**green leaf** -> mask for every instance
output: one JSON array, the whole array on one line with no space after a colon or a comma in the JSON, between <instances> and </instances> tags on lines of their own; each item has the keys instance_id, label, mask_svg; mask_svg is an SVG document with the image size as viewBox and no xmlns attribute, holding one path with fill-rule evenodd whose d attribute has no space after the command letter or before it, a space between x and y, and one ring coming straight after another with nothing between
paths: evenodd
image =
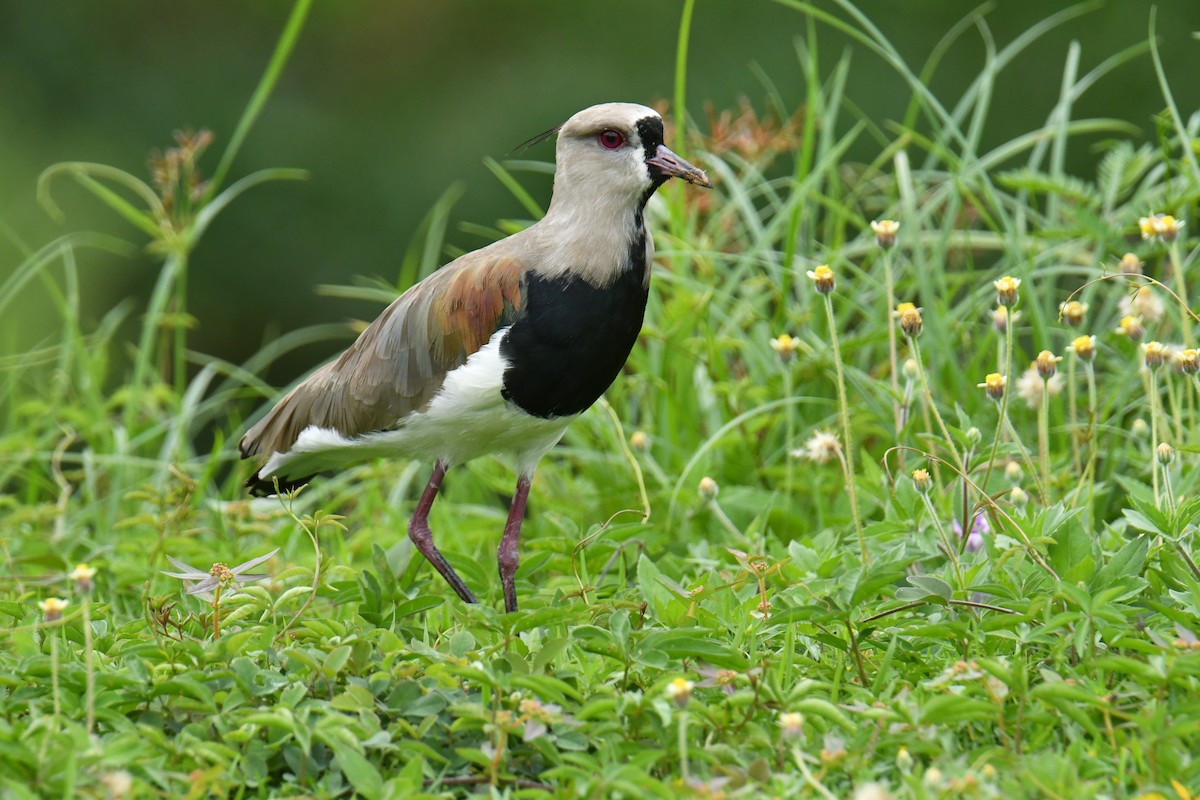
<instances>
[{"instance_id":1,"label":"green leaf","mask_svg":"<svg viewBox=\"0 0 1200 800\"><path fill-rule=\"evenodd\" d=\"M1077 519L1062 519L1047 523L1047 533L1052 533L1053 540L1048 549L1048 560L1062 581L1072 583L1085 580L1092 575L1095 561L1092 551L1092 541Z\"/></svg>"},{"instance_id":2,"label":"green leaf","mask_svg":"<svg viewBox=\"0 0 1200 800\"><path fill-rule=\"evenodd\" d=\"M378 770L365 757L352 747L342 743L331 743L337 763L341 770L358 794L370 800L382 797L383 791L383 779Z\"/></svg>"},{"instance_id":3,"label":"green leaf","mask_svg":"<svg viewBox=\"0 0 1200 800\"><path fill-rule=\"evenodd\" d=\"M1125 544L1093 577L1090 586L1095 589L1109 585L1121 578L1140 576L1144 567L1149 545L1149 537L1140 535Z\"/></svg>"}]
</instances>

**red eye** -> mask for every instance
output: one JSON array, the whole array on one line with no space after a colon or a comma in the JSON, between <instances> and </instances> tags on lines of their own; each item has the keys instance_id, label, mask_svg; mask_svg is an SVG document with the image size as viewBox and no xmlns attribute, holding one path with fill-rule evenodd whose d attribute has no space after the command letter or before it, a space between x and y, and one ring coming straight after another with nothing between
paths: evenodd
<instances>
[{"instance_id":1,"label":"red eye","mask_svg":"<svg viewBox=\"0 0 1200 800\"><path fill-rule=\"evenodd\" d=\"M606 129L598 134L598 139L601 145L607 149L616 149L624 145L626 140L623 134L618 131L611 129Z\"/></svg>"}]
</instances>

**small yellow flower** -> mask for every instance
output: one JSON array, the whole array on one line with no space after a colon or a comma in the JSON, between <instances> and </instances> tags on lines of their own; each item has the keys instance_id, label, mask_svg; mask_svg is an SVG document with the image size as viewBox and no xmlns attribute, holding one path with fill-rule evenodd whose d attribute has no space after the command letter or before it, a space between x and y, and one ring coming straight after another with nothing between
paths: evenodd
<instances>
[{"instance_id":1,"label":"small yellow flower","mask_svg":"<svg viewBox=\"0 0 1200 800\"><path fill-rule=\"evenodd\" d=\"M914 304L906 302L898 304L895 314L899 321L900 327L902 331L906 336L915 337L920 334L923 328L923 321L919 310Z\"/></svg>"},{"instance_id":2,"label":"small yellow flower","mask_svg":"<svg viewBox=\"0 0 1200 800\"><path fill-rule=\"evenodd\" d=\"M1020 317L1020 312L1014 311L1010 311L1005 305L1000 305L991 312L992 323L996 331L1002 334L1006 332L1008 326L1011 321L1014 325Z\"/></svg>"},{"instance_id":3,"label":"small yellow flower","mask_svg":"<svg viewBox=\"0 0 1200 800\"><path fill-rule=\"evenodd\" d=\"M69 604L69 601L54 597L50 597L38 603L38 607L45 617L46 622L55 622L61 618L65 609Z\"/></svg>"},{"instance_id":4,"label":"small yellow flower","mask_svg":"<svg viewBox=\"0 0 1200 800\"><path fill-rule=\"evenodd\" d=\"M772 348L784 362L790 361L793 357L800 344L798 339L794 338L788 334L784 333L779 336L770 340L770 344Z\"/></svg>"},{"instance_id":5,"label":"small yellow flower","mask_svg":"<svg viewBox=\"0 0 1200 800\"><path fill-rule=\"evenodd\" d=\"M1062 361L1062 357L1056 356L1048 350L1043 350L1039 354L1034 362L1036 366L1038 373L1044 380L1048 380L1056 374L1058 362Z\"/></svg>"},{"instance_id":6,"label":"small yellow flower","mask_svg":"<svg viewBox=\"0 0 1200 800\"><path fill-rule=\"evenodd\" d=\"M1072 300L1063 303L1059 305L1060 316L1066 324L1077 329L1082 323L1088 307L1087 304Z\"/></svg>"},{"instance_id":7,"label":"small yellow flower","mask_svg":"<svg viewBox=\"0 0 1200 800\"><path fill-rule=\"evenodd\" d=\"M1113 332L1126 337L1133 342L1138 342L1145 336L1145 330L1141 318L1134 315L1126 315L1121 319L1118 328Z\"/></svg>"},{"instance_id":8,"label":"small yellow flower","mask_svg":"<svg viewBox=\"0 0 1200 800\"><path fill-rule=\"evenodd\" d=\"M889 248L894 246L900 223L896 221L887 219L872 221L870 224L871 228L875 235L877 245L883 248Z\"/></svg>"},{"instance_id":9,"label":"small yellow flower","mask_svg":"<svg viewBox=\"0 0 1200 800\"><path fill-rule=\"evenodd\" d=\"M978 388L984 388L989 397L994 400L1000 400L1004 394L1007 382L1006 376L996 373L990 373L985 378L983 383L977 385Z\"/></svg>"},{"instance_id":10,"label":"small yellow flower","mask_svg":"<svg viewBox=\"0 0 1200 800\"><path fill-rule=\"evenodd\" d=\"M997 301L999 305L1008 306L1012 306L1016 304L1019 296L1018 290L1021 283L1020 279L1009 276L1005 276L1000 279L993 282L995 288L997 293Z\"/></svg>"},{"instance_id":11,"label":"small yellow flower","mask_svg":"<svg viewBox=\"0 0 1200 800\"><path fill-rule=\"evenodd\" d=\"M1090 335L1076 337L1071 344L1071 348L1077 357L1086 362L1093 361L1095 354L1095 337Z\"/></svg>"},{"instance_id":12,"label":"small yellow flower","mask_svg":"<svg viewBox=\"0 0 1200 800\"><path fill-rule=\"evenodd\" d=\"M1156 449L1156 456L1158 463L1164 466L1170 465L1174 461L1175 455L1174 449L1168 442L1161 442Z\"/></svg>"},{"instance_id":13,"label":"small yellow flower","mask_svg":"<svg viewBox=\"0 0 1200 800\"><path fill-rule=\"evenodd\" d=\"M1123 255L1118 266L1122 273L1130 276L1143 274L1144 264L1135 253L1130 252Z\"/></svg>"},{"instance_id":14,"label":"small yellow flower","mask_svg":"<svg viewBox=\"0 0 1200 800\"><path fill-rule=\"evenodd\" d=\"M1161 343L1157 341L1151 341L1143 344L1144 363L1148 368L1153 369L1162 365L1167 360L1167 348Z\"/></svg>"},{"instance_id":15,"label":"small yellow flower","mask_svg":"<svg viewBox=\"0 0 1200 800\"><path fill-rule=\"evenodd\" d=\"M699 482L698 487L698 491L701 497L706 500L710 500L715 498L719 491L719 487L715 480L708 476L703 476Z\"/></svg>"},{"instance_id":16,"label":"small yellow flower","mask_svg":"<svg viewBox=\"0 0 1200 800\"><path fill-rule=\"evenodd\" d=\"M895 759L897 767L903 772L907 774L911 769L914 763L914 760L907 748L902 745L897 752Z\"/></svg>"},{"instance_id":17,"label":"small yellow flower","mask_svg":"<svg viewBox=\"0 0 1200 800\"><path fill-rule=\"evenodd\" d=\"M922 494L928 493L932 485L932 481L929 472L924 469L918 469L913 471L912 478L914 485L917 491Z\"/></svg>"},{"instance_id":18,"label":"small yellow flower","mask_svg":"<svg viewBox=\"0 0 1200 800\"><path fill-rule=\"evenodd\" d=\"M644 432L639 430L633 432L629 438L629 444L632 449L638 451L643 451L647 449L648 445L648 435Z\"/></svg>"},{"instance_id":19,"label":"small yellow flower","mask_svg":"<svg viewBox=\"0 0 1200 800\"><path fill-rule=\"evenodd\" d=\"M835 274L827 265L821 265L806 273L813 282L817 291L823 294L828 294L834 291L836 283Z\"/></svg>"},{"instance_id":20,"label":"small yellow flower","mask_svg":"<svg viewBox=\"0 0 1200 800\"><path fill-rule=\"evenodd\" d=\"M89 592L92 588L93 584L92 580L97 571L86 563L80 563L70 572L68 577L75 583L78 591L85 593Z\"/></svg>"},{"instance_id":21,"label":"small yellow flower","mask_svg":"<svg viewBox=\"0 0 1200 800\"><path fill-rule=\"evenodd\" d=\"M667 686L665 692L668 698L672 700L679 708L685 707L689 702L694 683L683 678L674 678Z\"/></svg>"},{"instance_id":22,"label":"small yellow flower","mask_svg":"<svg viewBox=\"0 0 1200 800\"><path fill-rule=\"evenodd\" d=\"M1193 348L1179 350L1175 357L1175 365L1178 370L1184 374L1189 375L1195 375L1200 372L1200 350Z\"/></svg>"},{"instance_id":23,"label":"small yellow flower","mask_svg":"<svg viewBox=\"0 0 1200 800\"><path fill-rule=\"evenodd\" d=\"M778 719L778 723L781 729L781 733L785 739L790 739L799 737L802 732L804 719L800 713L794 712L781 712Z\"/></svg>"},{"instance_id":24,"label":"small yellow flower","mask_svg":"<svg viewBox=\"0 0 1200 800\"><path fill-rule=\"evenodd\" d=\"M1183 222L1170 215L1154 214L1149 217L1139 218L1139 229L1144 240L1156 238L1169 243L1176 239L1184 226Z\"/></svg>"}]
</instances>

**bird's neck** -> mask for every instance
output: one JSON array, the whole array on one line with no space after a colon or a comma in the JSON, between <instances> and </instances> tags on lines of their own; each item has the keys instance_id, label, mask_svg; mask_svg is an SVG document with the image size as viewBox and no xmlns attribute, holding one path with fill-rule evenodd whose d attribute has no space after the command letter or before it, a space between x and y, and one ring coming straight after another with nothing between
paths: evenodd
<instances>
[{"instance_id":1,"label":"bird's neck","mask_svg":"<svg viewBox=\"0 0 1200 800\"><path fill-rule=\"evenodd\" d=\"M581 198L561 197L556 195L543 219L537 224L537 238L542 257L543 271L548 275L574 275L600 287L610 285L624 272L636 269L646 280L652 251L652 243L644 222L642 202L619 201L614 198L597 198L591 202L570 202Z\"/></svg>"}]
</instances>

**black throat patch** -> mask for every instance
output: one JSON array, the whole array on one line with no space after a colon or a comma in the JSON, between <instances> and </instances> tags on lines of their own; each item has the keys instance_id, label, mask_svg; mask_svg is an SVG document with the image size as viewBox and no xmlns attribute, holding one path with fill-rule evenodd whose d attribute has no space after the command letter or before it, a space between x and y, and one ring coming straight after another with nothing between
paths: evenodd
<instances>
[{"instance_id":1,"label":"black throat patch","mask_svg":"<svg viewBox=\"0 0 1200 800\"><path fill-rule=\"evenodd\" d=\"M662 118L656 116L644 117L637 122L635 126L643 146L644 158L647 162L657 154L658 147L664 143L664 131ZM651 180L651 185L643 196L641 203L642 208L659 186L668 180L669 176L665 175L660 168L652 164L647 163L647 167Z\"/></svg>"},{"instance_id":2,"label":"black throat patch","mask_svg":"<svg viewBox=\"0 0 1200 800\"><path fill-rule=\"evenodd\" d=\"M502 395L526 412L537 417L548 418L578 414L590 407L615 380L633 347L642 325L649 288L643 280L645 264L641 268L622 270L614 282L600 288L576 276L548 278L532 274L527 277L525 313L513 325L501 343L501 355L510 363L504 374Z\"/></svg>"}]
</instances>

